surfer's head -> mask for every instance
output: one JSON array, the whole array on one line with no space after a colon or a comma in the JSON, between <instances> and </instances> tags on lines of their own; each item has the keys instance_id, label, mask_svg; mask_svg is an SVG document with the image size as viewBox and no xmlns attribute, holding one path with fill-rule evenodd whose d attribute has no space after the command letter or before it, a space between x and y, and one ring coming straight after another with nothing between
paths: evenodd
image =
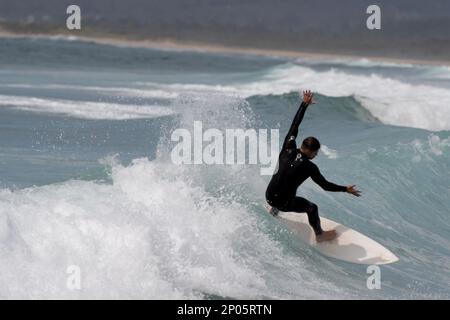
<instances>
[{"instance_id":1,"label":"surfer's head","mask_svg":"<svg viewBox=\"0 0 450 320\"><path fill-rule=\"evenodd\" d=\"M313 159L317 154L321 146L319 141L317 138L313 137L308 137L303 140L300 150L299 148L299 150L302 154L306 155L309 159Z\"/></svg>"}]
</instances>

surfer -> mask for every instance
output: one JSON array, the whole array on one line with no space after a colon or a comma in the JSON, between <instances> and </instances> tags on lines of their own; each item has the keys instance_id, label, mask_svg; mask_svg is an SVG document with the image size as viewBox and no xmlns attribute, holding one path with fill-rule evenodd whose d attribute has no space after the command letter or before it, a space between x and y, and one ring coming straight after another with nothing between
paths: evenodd
<instances>
[{"instance_id":1,"label":"surfer","mask_svg":"<svg viewBox=\"0 0 450 320\"><path fill-rule=\"evenodd\" d=\"M321 173L318 167L311 160L315 158L320 148L320 142L314 137L308 137L304 139L300 148L297 148L296 141L299 126L309 105L314 103L313 98L315 94L310 91L303 91L303 99L284 141L279 157L278 164L278 169L272 177L265 194L267 202L271 206L270 213L276 215L278 211L293 212L307 212L308 220L315 233L317 242L333 240L337 235L335 230L330 230L326 231L322 230L318 210L318 206L304 198L296 196L297 189L304 181L310 177L316 183L326 191L339 192L346 192L359 197L361 192L357 190L355 185L343 186L335 184L326 180Z\"/></svg>"}]
</instances>

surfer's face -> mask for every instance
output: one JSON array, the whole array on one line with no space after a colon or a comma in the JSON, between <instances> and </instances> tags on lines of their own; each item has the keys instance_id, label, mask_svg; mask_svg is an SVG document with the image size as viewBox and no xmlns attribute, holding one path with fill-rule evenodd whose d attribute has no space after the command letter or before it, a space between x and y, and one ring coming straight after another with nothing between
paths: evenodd
<instances>
[{"instance_id":1,"label":"surfer's face","mask_svg":"<svg viewBox=\"0 0 450 320\"><path fill-rule=\"evenodd\" d=\"M302 148L298 150L302 152L300 153L302 153L310 159L314 159L317 155L319 150L312 151L312 150L306 148Z\"/></svg>"},{"instance_id":2,"label":"surfer's face","mask_svg":"<svg viewBox=\"0 0 450 320\"><path fill-rule=\"evenodd\" d=\"M317 156L318 152L318 150L314 151L311 151L309 155L308 154L309 159L313 159Z\"/></svg>"}]
</instances>

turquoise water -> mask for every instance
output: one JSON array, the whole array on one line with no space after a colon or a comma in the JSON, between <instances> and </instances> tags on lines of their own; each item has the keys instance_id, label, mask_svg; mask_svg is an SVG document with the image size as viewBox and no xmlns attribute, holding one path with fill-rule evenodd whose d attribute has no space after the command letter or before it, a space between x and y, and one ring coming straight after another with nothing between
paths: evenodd
<instances>
[{"instance_id":1,"label":"turquoise water","mask_svg":"<svg viewBox=\"0 0 450 320\"><path fill-rule=\"evenodd\" d=\"M59 38L0 39L0 298L142 298L159 299L224 297L228 298L337 299L421 299L450 297L450 68L442 66L377 63L363 59L331 61L209 54L116 47ZM381 290L368 290L366 267L325 258L296 240L295 236L279 222L264 213L264 191L270 177L260 175L260 165L175 165L171 160L171 133L178 128L192 129L194 121L202 121L204 128L280 129L280 139L284 136L298 105L298 90L308 88L317 92L317 104L309 109L300 130L300 137L315 135L325 146L315 161L327 178L341 184L355 184L364 192L361 198L325 192L308 180L298 193L318 204L321 214L358 230L388 247L400 258L400 262L381 267ZM80 266L82 280L81 290L67 290L67 268L70 264Z\"/></svg>"}]
</instances>

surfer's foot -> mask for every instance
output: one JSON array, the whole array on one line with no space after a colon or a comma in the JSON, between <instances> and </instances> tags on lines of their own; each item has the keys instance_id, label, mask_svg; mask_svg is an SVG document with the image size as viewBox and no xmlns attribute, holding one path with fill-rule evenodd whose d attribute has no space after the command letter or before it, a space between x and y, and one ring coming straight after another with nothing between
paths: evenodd
<instances>
[{"instance_id":1,"label":"surfer's foot","mask_svg":"<svg viewBox=\"0 0 450 320\"><path fill-rule=\"evenodd\" d=\"M267 209L270 214L274 216L276 216L278 214L279 210L276 208L269 206L267 206Z\"/></svg>"},{"instance_id":2,"label":"surfer's foot","mask_svg":"<svg viewBox=\"0 0 450 320\"><path fill-rule=\"evenodd\" d=\"M316 235L316 240L317 242L330 241L336 238L337 236L336 230L328 230L330 231L325 231L318 235Z\"/></svg>"}]
</instances>

